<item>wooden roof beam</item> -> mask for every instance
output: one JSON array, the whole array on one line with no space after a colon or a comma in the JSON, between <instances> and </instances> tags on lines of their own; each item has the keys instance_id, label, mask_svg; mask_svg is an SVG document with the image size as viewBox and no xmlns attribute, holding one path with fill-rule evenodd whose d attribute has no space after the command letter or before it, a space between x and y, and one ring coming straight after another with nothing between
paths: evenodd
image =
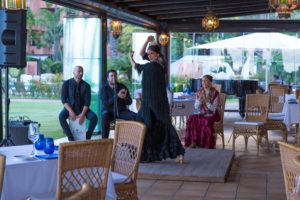
<instances>
[{"instance_id":1,"label":"wooden roof beam","mask_svg":"<svg viewBox=\"0 0 300 200\"><path fill-rule=\"evenodd\" d=\"M165 1L155 2L150 1L152 2L148 2L144 3L145 2L139 2L146 4L143 6L135 6L134 7L132 3L128 3L125 5L127 5L129 9L135 8L142 12L147 12L161 10L179 9L182 8L182 9L192 7L210 7L210 3L206 1L201 2L199 1L194 2L184 1L179 2L179 3L171 1L170 3L166 4ZM212 8L217 7L231 6L236 7L248 5L259 5L268 7L268 1L264 0L250 0L252 1L245 0L241 0L237 2L233 1L232 0L227 2L228 1L221 0L223 1L214 1L211 5ZM148 5L148 4L152 4L153 5Z\"/></svg>"},{"instance_id":2,"label":"wooden roof beam","mask_svg":"<svg viewBox=\"0 0 300 200\"><path fill-rule=\"evenodd\" d=\"M159 11L155 11L147 13L146 14L150 16L155 16L159 15L162 16L172 14L188 13L194 12L198 12L202 13L203 12L207 13L207 8L202 6L193 6L195 7L191 7L188 9L181 9L181 8L170 10ZM216 14L221 13L225 10L235 11L238 10L252 10L264 8L266 10L270 10L263 5L245 5L237 7L233 7L229 5L230 6L218 7L213 7L213 9L212 9Z\"/></svg>"},{"instance_id":3,"label":"wooden roof beam","mask_svg":"<svg viewBox=\"0 0 300 200\"><path fill-rule=\"evenodd\" d=\"M175 0L154 0L150 1L140 1L133 3L128 3L128 7L131 8L147 7L152 6L156 6L165 5L167 6L175 4L182 5L180 4L192 3L207 2L207 0Z\"/></svg>"},{"instance_id":4,"label":"wooden roof beam","mask_svg":"<svg viewBox=\"0 0 300 200\"><path fill-rule=\"evenodd\" d=\"M263 8L260 9L252 10L241 11L243 10L227 11L228 10L224 11L216 12L215 13L218 18L220 18L235 16L242 16L255 14L266 13L270 11ZM177 20L193 18L203 18L207 13L207 11L203 12L197 12L183 13L175 15L166 15L156 16L158 20L163 20L161 21L170 20Z\"/></svg>"},{"instance_id":5,"label":"wooden roof beam","mask_svg":"<svg viewBox=\"0 0 300 200\"><path fill-rule=\"evenodd\" d=\"M214 32L300 32L300 20L220 20L219 27ZM202 27L199 20L191 20L190 23L174 21L175 22L169 22L168 27L169 32L206 32Z\"/></svg>"},{"instance_id":6,"label":"wooden roof beam","mask_svg":"<svg viewBox=\"0 0 300 200\"><path fill-rule=\"evenodd\" d=\"M110 6L108 3L104 3L103 1L91 0L84 0L86 1L78 0L46 0L49 2L78 9L85 11L89 11L93 12L94 14L105 13L107 13L107 16L111 18L115 18L120 20L126 22L147 28L155 30L159 30L160 28L160 22L146 16L133 12L127 10L125 11L121 9ZM97 13L95 13L94 13L96 10Z\"/></svg>"}]
</instances>

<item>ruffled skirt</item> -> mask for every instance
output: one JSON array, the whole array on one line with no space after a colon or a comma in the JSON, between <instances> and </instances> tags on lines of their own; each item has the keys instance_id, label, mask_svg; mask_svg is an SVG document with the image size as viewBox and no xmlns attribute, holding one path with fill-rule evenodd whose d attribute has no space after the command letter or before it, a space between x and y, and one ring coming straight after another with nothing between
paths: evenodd
<instances>
[{"instance_id":1,"label":"ruffled skirt","mask_svg":"<svg viewBox=\"0 0 300 200\"><path fill-rule=\"evenodd\" d=\"M188 119L186 124L185 139L185 146L188 147L192 144L197 146L198 147L206 148L211 149L215 148L215 141L214 130L213 126L215 121L216 121L216 117L215 116L207 117L202 116L204 115L200 115L194 114L196 115L191 115Z\"/></svg>"},{"instance_id":2,"label":"ruffled skirt","mask_svg":"<svg viewBox=\"0 0 300 200\"><path fill-rule=\"evenodd\" d=\"M173 159L180 155L184 155L185 151L184 147L183 147L175 129L172 124L170 119L168 122L164 122L160 121L153 116L152 115L152 120L151 127L147 127L147 129L144 141L141 158L141 162L149 162L160 161L169 158Z\"/></svg>"}]
</instances>

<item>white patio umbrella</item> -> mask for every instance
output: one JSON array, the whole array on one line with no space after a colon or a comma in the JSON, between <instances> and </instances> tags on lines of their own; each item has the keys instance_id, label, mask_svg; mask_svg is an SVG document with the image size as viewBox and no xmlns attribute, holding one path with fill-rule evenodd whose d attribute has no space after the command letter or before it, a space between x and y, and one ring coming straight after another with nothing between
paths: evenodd
<instances>
[{"instance_id":1,"label":"white patio umbrella","mask_svg":"<svg viewBox=\"0 0 300 200\"><path fill-rule=\"evenodd\" d=\"M300 62L300 39L296 37L280 33L254 33L245 35L223 40L205 44L199 45L189 48L190 49L212 49L213 52L219 52L226 48L229 52L234 52L240 49L278 49L282 50L283 56L283 61L285 68L284 68L287 72L291 72L295 70L295 64ZM265 58L271 56L264 55Z\"/></svg>"},{"instance_id":2,"label":"white patio umbrella","mask_svg":"<svg viewBox=\"0 0 300 200\"><path fill-rule=\"evenodd\" d=\"M291 50L296 49L300 49L300 40L299 38L280 33L253 33L251 34L245 35L232 38L214 42L195 46L190 48L191 49L220 49L231 48L252 49L287 49Z\"/></svg>"}]
</instances>

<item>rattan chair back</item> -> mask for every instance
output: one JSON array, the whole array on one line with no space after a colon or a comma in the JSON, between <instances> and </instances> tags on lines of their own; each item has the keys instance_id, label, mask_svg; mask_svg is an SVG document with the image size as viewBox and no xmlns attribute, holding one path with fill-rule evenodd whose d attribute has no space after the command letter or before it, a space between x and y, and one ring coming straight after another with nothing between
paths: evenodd
<instances>
[{"instance_id":1,"label":"rattan chair back","mask_svg":"<svg viewBox=\"0 0 300 200\"><path fill-rule=\"evenodd\" d=\"M296 89L295 92L296 99L300 100L300 89Z\"/></svg>"},{"instance_id":2,"label":"rattan chair back","mask_svg":"<svg viewBox=\"0 0 300 200\"><path fill-rule=\"evenodd\" d=\"M271 112L282 112L283 106L284 106L285 98L285 94L287 94L287 89L284 87L278 86L274 86L270 88L270 100L271 100L270 104L271 108Z\"/></svg>"},{"instance_id":3,"label":"rattan chair back","mask_svg":"<svg viewBox=\"0 0 300 200\"><path fill-rule=\"evenodd\" d=\"M280 86L282 85L278 82L270 82L268 85L268 91L270 91L271 87L273 87L276 86L274 87Z\"/></svg>"},{"instance_id":4,"label":"rattan chair back","mask_svg":"<svg viewBox=\"0 0 300 200\"><path fill-rule=\"evenodd\" d=\"M221 93L222 85L220 84L212 84L213 87L220 93Z\"/></svg>"},{"instance_id":5,"label":"rattan chair back","mask_svg":"<svg viewBox=\"0 0 300 200\"><path fill-rule=\"evenodd\" d=\"M1 196L3 184L4 175L6 162L6 157L4 155L0 155L0 196Z\"/></svg>"},{"instance_id":6,"label":"rattan chair back","mask_svg":"<svg viewBox=\"0 0 300 200\"><path fill-rule=\"evenodd\" d=\"M227 95L224 93L219 93L219 105L218 109L220 116L220 120L223 124L224 117L224 113L226 101Z\"/></svg>"},{"instance_id":7,"label":"rattan chair back","mask_svg":"<svg viewBox=\"0 0 300 200\"><path fill-rule=\"evenodd\" d=\"M91 186L91 189L89 193L85 198L85 200L101 199L105 199L108 177L111 161L111 156L113 145L113 140L109 139L105 139L101 140L77 141L76 142L66 143L60 144L59 148L58 169L58 181L56 197L57 200L64 199L71 196L80 190L82 185L85 183Z\"/></svg>"},{"instance_id":8,"label":"rattan chair back","mask_svg":"<svg viewBox=\"0 0 300 200\"><path fill-rule=\"evenodd\" d=\"M117 196L117 200L136 200L138 199L136 179L137 179L138 170L142 148L146 130L146 126L140 122L130 121L120 121L116 123L115 134L114 147L112 161L112 168L113 174L116 173L121 174L125 178L119 182L115 182L115 187Z\"/></svg>"},{"instance_id":9,"label":"rattan chair back","mask_svg":"<svg viewBox=\"0 0 300 200\"><path fill-rule=\"evenodd\" d=\"M293 145L282 142L277 142L279 143L281 159L282 166L284 178L287 200L300 200L300 167L293 161L295 157L300 155L300 148L293 146Z\"/></svg>"},{"instance_id":10,"label":"rattan chair back","mask_svg":"<svg viewBox=\"0 0 300 200\"><path fill-rule=\"evenodd\" d=\"M138 169L144 138L146 129L145 125L139 122L133 121L118 121L116 124L115 130L114 147L112 161L112 171L128 176L133 180L136 180L137 176Z\"/></svg>"},{"instance_id":11,"label":"rattan chair back","mask_svg":"<svg viewBox=\"0 0 300 200\"><path fill-rule=\"evenodd\" d=\"M220 135L222 139L222 142L223 150L225 146L224 141L224 129L223 124L224 116L224 112L225 108L226 100L227 95L224 93L219 93L219 105L218 109L220 116L220 121L214 123L215 139L217 139L217 135Z\"/></svg>"},{"instance_id":12,"label":"rattan chair back","mask_svg":"<svg viewBox=\"0 0 300 200\"><path fill-rule=\"evenodd\" d=\"M265 122L267 121L269 102L269 95L259 94L249 94L247 95L246 96L245 121L250 122Z\"/></svg>"},{"instance_id":13,"label":"rattan chair back","mask_svg":"<svg viewBox=\"0 0 300 200\"><path fill-rule=\"evenodd\" d=\"M85 200L86 198L89 194L91 190L91 188L88 184L84 183L82 186L81 190L77 192L73 195L72 196L67 198L66 200Z\"/></svg>"}]
</instances>

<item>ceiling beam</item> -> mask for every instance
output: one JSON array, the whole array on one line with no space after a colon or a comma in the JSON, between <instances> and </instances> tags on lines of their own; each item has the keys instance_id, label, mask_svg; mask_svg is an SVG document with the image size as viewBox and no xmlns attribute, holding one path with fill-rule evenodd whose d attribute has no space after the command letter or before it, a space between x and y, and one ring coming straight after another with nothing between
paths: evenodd
<instances>
[{"instance_id":1,"label":"ceiling beam","mask_svg":"<svg viewBox=\"0 0 300 200\"><path fill-rule=\"evenodd\" d=\"M166 8L166 10L161 10L144 13L150 16L161 15L176 14L176 15L181 13L200 12L200 13L203 12L207 13L208 9L206 7L202 6L191 6L184 9L180 8L174 9L170 9ZM214 13L218 15L218 14L223 12L225 10L233 11L238 10L243 10L243 11L247 10L251 10L260 9L262 8L269 11L265 4L261 4L245 5L241 5L238 7L227 4L229 5L223 6L214 6L212 10L214 11Z\"/></svg>"},{"instance_id":2,"label":"ceiling beam","mask_svg":"<svg viewBox=\"0 0 300 200\"><path fill-rule=\"evenodd\" d=\"M300 32L300 20L220 20L219 27L214 32ZM168 23L168 31L173 32L205 32L201 25L200 21L195 20L195 21L190 23L178 22Z\"/></svg>"},{"instance_id":3,"label":"ceiling beam","mask_svg":"<svg viewBox=\"0 0 300 200\"><path fill-rule=\"evenodd\" d=\"M154 0L150 1L140 1L133 3L129 3L128 6L130 8L137 8L141 7L158 6L165 5L167 6L175 4L182 5L180 4L192 3L207 2L207 0L183 0L185 1L179 0Z\"/></svg>"},{"instance_id":4,"label":"ceiling beam","mask_svg":"<svg viewBox=\"0 0 300 200\"><path fill-rule=\"evenodd\" d=\"M218 12L215 12L216 16L219 18L229 17L234 16L239 16L255 14L262 13L266 13L270 11L263 8L260 9L256 9L254 10L248 9L250 10L226 10ZM205 12L197 12L181 13L174 15L162 15L156 16L158 20L163 20L161 21L168 20L179 20L184 19L199 18L203 18L207 13L207 11L203 11Z\"/></svg>"},{"instance_id":5,"label":"ceiling beam","mask_svg":"<svg viewBox=\"0 0 300 200\"><path fill-rule=\"evenodd\" d=\"M95 0L83 0L85 1L79 0L46 0L46 1L64 6L65 6L85 11L91 12L94 14L98 14L102 12L107 14L107 16L111 18L115 18L125 22L133 24L147 28L155 30L159 30L160 28L160 22L146 16L136 13L127 10L125 11L121 9L110 6L108 3L104 3L103 1ZM96 11L97 13L94 12Z\"/></svg>"},{"instance_id":6,"label":"ceiling beam","mask_svg":"<svg viewBox=\"0 0 300 200\"><path fill-rule=\"evenodd\" d=\"M250 0L252 1L246 0L232 0L228 1L220 0L214 0L210 2L210 0L142 0L144 1L139 1L131 3L123 3L127 5L128 5L129 8L138 8L145 7L160 6L164 5L169 6L174 5L178 5L178 6L187 4L188 3L199 4L207 6L210 6L210 3L212 6L220 4L219 5L229 4L236 5L254 3L252 4L259 3L268 3L268 1L266 0Z\"/></svg>"}]
</instances>

